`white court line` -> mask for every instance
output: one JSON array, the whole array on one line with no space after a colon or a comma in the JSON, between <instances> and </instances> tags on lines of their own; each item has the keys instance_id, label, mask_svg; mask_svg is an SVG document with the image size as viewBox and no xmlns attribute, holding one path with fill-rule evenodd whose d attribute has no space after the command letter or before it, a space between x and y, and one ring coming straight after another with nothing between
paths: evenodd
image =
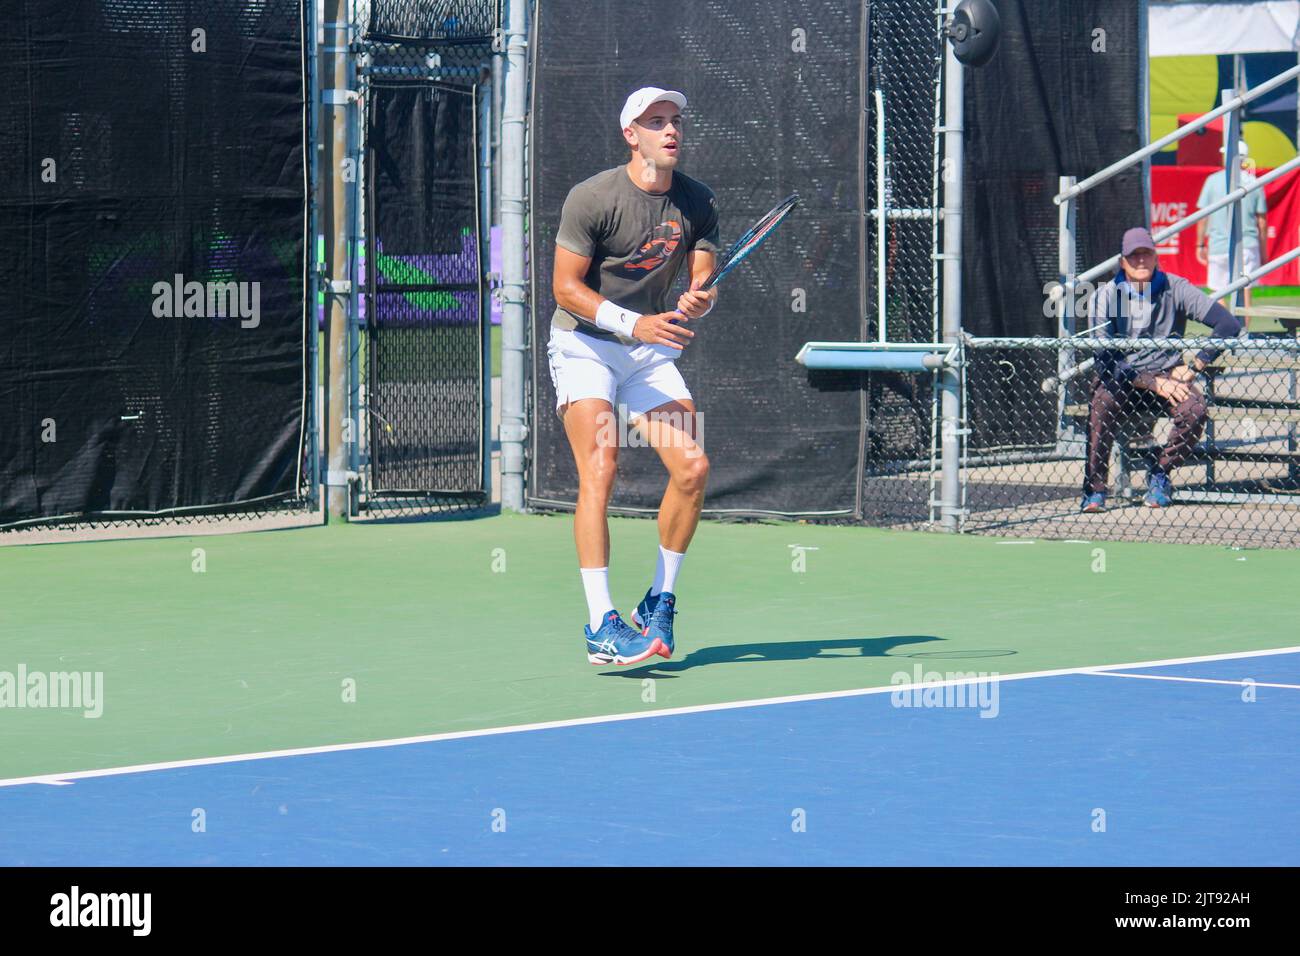
<instances>
[{"instance_id":1,"label":"white court line","mask_svg":"<svg viewBox=\"0 0 1300 956\"><path fill-rule=\"evenodd\" d=\"M1100 671L1093 671L1094 676L1105 676L1151 680L1231 685L1236 686L1253 686L1300 690L1300 685L1292 684L1261 682L1248 678L1237 680L1214 679L1161 675L1139 674L1122 672Z\"/></svg>"},{"instance_id":2,"label":"white court line","mask_svg":"<svg viewBox=\"0 0 1300 956\"><path fill-rule=\"evenodd\" d=\"M670 716L889 693L915 686L911 682L866 688L747 700L608 715L371 741L187 759L99 769L45 774L0 780L0 788L30 784L63 785L76 780L259 760L401 746L415 744ZM928 682L923 686L938 687L977 683L982 680L1002 682L1058 676L1101 673L1119 669L1165 666L1300 653L1300 646L1171 659L1045 670L1002 675ZM899 663L909 658L894 657Z\"/></svg>"}]
</instances>

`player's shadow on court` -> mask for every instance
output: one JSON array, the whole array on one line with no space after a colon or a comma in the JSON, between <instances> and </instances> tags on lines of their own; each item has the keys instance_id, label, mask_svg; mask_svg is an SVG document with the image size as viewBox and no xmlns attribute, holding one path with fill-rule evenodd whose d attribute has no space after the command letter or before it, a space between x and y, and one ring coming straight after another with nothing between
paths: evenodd
<instances>
[{"instance_id":1,"label":"player's shadow on court","mask_svg":"<svg viewBox=\"0 0 1300 956\"><path fill-rule=\"evenodd\" d=\"M893 648L945 640L939 637L926 635L906 635L889 637L759 643L711 646L692 650L684 659L667 661L656 657L657 663L647 662L638 666L603 672L601 676L643 678L647 676L666 677L701 666L797 661L818 659L832 661L846 658L883 657Z\"/></svg>"}]
</instances>

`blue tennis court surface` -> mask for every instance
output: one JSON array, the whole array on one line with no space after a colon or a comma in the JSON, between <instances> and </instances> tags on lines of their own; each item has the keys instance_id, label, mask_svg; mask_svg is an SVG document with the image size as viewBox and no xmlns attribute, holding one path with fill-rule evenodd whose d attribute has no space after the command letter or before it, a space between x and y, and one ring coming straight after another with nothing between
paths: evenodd
<instances>
[{"instance_id":1,"label":"blue tennis court surface","mask_svg":"<svg viewBox=\"0 0 1300 956\"><path fill-rule=\"evenodd\" d=\"M670 715L438 741L86 778L65 785L29 784L0 788L0 814L6 822L0 865L795 864L967 865L1291 865L1299 864L1300 704L1300 654L1281 654L1121 671L1185 679L1152 680L1083 673L1002 680L961 706L900 706L890 692ZM1247 678L1285 688L1199 682ZM199 809L206 829L194 832Z\"/></svg>"}]
</instances>

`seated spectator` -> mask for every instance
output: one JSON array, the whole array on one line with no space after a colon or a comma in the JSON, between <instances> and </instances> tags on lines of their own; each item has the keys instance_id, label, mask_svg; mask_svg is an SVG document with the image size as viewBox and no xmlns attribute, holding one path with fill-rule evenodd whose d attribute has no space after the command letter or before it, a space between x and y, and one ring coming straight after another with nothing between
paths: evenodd
<instances>
[{"instance_id":1,"label":"seated spectator","mask_svg":"<svg viewBox=\"0 0 1300 956\"><path fill-rule=\"evenodd\" d=\"M1169 474L1190 455L1201 435L1207 415L1207 403L1193 380L1221 351L1203 348L1189 364L1183 364L1181 350L1154 348L1126 354L1119 349L1097 352L1091 387L1087 457L1081 511L1104 511L1110 454L1118 431L1126 424L1163 414L1172 418L1171 432L1149 472L1145 505L1162 508L1172 503L1173 487ZM1185 278L1160 271L1154 240L1146 228L1136 227L1124 232L1121 247L1121 271L1092 295L1088 320L1094 336L1105 338L1180 338L1189 319L1211 326L1210 338L1237 338L1243 323Z\"/></svg>"}]
</instances>

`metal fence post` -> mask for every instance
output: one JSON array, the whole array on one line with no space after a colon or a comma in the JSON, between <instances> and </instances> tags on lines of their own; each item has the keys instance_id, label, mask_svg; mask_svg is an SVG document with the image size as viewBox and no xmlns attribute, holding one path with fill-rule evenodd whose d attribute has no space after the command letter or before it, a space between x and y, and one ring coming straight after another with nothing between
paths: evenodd
<instances>
[{"instance_id":1,"label":"metal fence post","mask_svg":"<svg viewBox=\"0 0 1300 956\"><path fill-rule=\"evenodd\" d=\"M308 373L307 402L309 501L313 510L319 509L321 501L321 463L319 372L319 320L318 299L322 285L322 265L318 244L321 197L319 156L322 148L319 123L320 87L318 80L318 66L321 29L315 3L310 3L306 9L308 36L304 38L309 45L305 63L309 127L307 160L310 168L310 189L308 195L308 225L304 252L308 265L304 292L307 310L306 328Z\"/></svg>"},{"instance_id":2,"label":"metal fence post","mask_svg":"<svg viewBox=\"0 0 1300 956\"><path fill-rule=\"evenodd\" d=\"M1072 196L1060 204L1058 211L1059 233L1058 239L1059 253L1058 266L1061 298L1057 333L1058 338L1070 338L1075 332L1074 309L1076 299L1077 263L1077 199ZM1065 443L1077 440L1077 435L1066 414L1066 397L1068 389L1062 386L1058 395L1058 452L1066 453ZM1058 379L1064 380L1065 373L1074 366L1074 351L1066 346L1058 354ZM1061 193L1068 193L1078 181L1076 176L1060 176L1059 189Z\"/></svg>"},{"instance_id":3,"label":"metal fence post","mask_svg":"<svg viewBox=\"0 0 1300 956\"><path fill-rule=\"evenodd\" d=\"M888 199L886 181L887 166L884 93L878 88L875 92L876 112L876 233L877 257L876 273L877 297L877 341L888 342L887 327L887 223Z\"/></svg>"},{"instance_id":4,"label":"metal fence post","mask_svg":"<svg viewBox=\"0 0 1300 956\"><path fill-rule=\"evenodd\" d=\"M527 310L524 230L527 203L524 178L524 145L527 116L527 0L506 0L506 40L507 58L501 136L501 180L500 195L503 244L502 307L502 368L500 430L502 507L519 512L524 508L524 445L528 432L525 416L525 353Z\"/></svg>"},{"instance_id":5,"label":"metal fence post","mask_svg":"<svg viewBox=\"0 0 1300 956\"><path fill-rule=\"evenodd\" d=\"M964 158L964 75L951 46L945 43L945 109L944 114L945 168L952 171L951 181L945 181L943 219L943 342L958 343L961 336L962 259L961 255ZM945 366L939 378L941 392L941 437L942 459L940 504L942 528L952 533L959 530L961 517L960 480L962 433L960 390L963 370Z\"/></svg>"},{"instance_id":6,"label":"metal fence post","mask_svg":"<svg viewBox=\"0 0 1300 956\"><path fill-rule=\"evenodd\" d=\"M1074 334L1074 304L1077 261L1076 230L1076 199L1070 198L1061 204L1058 212L1059 234L1059 250L1058 267L1060 274L1062 301L1057 333L1059 337L1067 338ZM1060 189L1065 192L1077 182L1077 176L1063 176L1059 178Z\"/></svg>"},{"instance_id":7,"label":"metal fence post","mask_svg":"<svg viewBox=\"0 0 1300 956\"><path fill-rule=\"evenodd\" d=\"M349 87L349 24L347 0L326 0L324 7L324 45L320 48L322 92L326 106L322 131L323 163L330 173L323 181L323 228L329 284L325 310L327 347L324 355L327 382L324 450L328 460L325 478L327 510L331 517L346 518L349 513L348 451L344 439L349 400L349 301L346 278L350 273L349 199L352 186L343 179L351 108L345 94Z\"/></svg>"},{"instance_id":8,"label":"metal fence post","mask_svg":"<svg viewBox=\"0 0 1300 956\"><path fill-rule=\"evenodd\" d=\"M1241 136L1241 108L1236 108L1228 116L1224 136L1225 194L1231 194L1240 186L1240 160L1237 147ZM1242 208L1239 201L1231 205L1231 213L1228 256L1229 282L1234 282L1242 275ZM1235 304L1244 306L1245 293L1242 289L1231 298ZM1222 95L1224 105L1236 97L1235 90L1223 90Z\"/></svg>"},{"instance_id":9,"label":"metal fence post","mask_svg":"<svg viewBox=\"0 0 1300 956\"><path fill-rule=\"evenodd\" d=\"M500 80L486 70L487 77L479 86L478 106L480 166L479 193L479 249L481 352L482 372L481 376L482 406L483 487L488 501L492 501L492 405L491 324L490 289L482 278L490 272L490 239L492 219L492 150L491 135L493 119L493 90Z\"/></svg>"},{"instance_id":10,"label":"metal fence post","mask_svg":"<svg viewBox=\"0 0 1300 956\"><path fill-rule=\"evenodd\" d=\"M363 88L359 81L357 55L351 48L346 55L347 89L357 91L354 107L347 112L347 155L353 162L353 174L349 193L346 244L348 262L347 361L348 401L343 434L346 443L348 476L347 489L347 514L350 518L358 513L360 492L362 399L361 392L361 312L360 308L362 231L362 177L359 173L363 163L365 105Z\"/></svg>"}]
</instances>

